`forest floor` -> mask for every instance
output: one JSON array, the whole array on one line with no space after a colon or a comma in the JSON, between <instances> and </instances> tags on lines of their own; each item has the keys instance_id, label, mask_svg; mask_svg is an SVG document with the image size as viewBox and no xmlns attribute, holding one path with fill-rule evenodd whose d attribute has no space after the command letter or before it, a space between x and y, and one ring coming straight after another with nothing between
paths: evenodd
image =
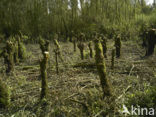
<instances>
[{"instance_id":1,"label":"forest floor","mask_svg":"<svg viewBox=\"0 0 156 117\"><path fill-rule=\"evenodd\" d=\"M73 44L69 42L67 43L60 43L62 56L64 62L59 61L59 75L56 74L55 65L55 55L53 51L53 44L50 45L50 60L48 70L48 80L49 94L48 98L45 102L39 103L41 88L41 81L40 74L39 59L42 58L40 49L38 44L28 44L26 45L28 57L27 57L26 61L15 66L15 70L13 75L7 76L5 73L5 66L1 57L0 68L0 76L3 80L9 87L11 91L11 104L9 108L0 110L0 117L101 117L109 114L109 117L125 117L118 112L121 110L122 106L125 102L125 95L132 94L137 91L144 91L145 87L150 86L156 85L156 49L154 55L147 58L144 58L145 51L140 45L141 42L126 41L122 42L122 54L121 58L115 60L115 67L113 71L111 68L111 51L114 44L111 39L108 43L108 57L106 60L107 76L110 80L112 84L114 96L111 98L109 97L103 100L102 97L102 91L100 85L99 79L96 68L94 64L95 61L94 58L89 58L89 50L87 46L85 49L85 60L82 61L80 58L80 54L78 48L76 52L73 51Z\"/></svg>"}]
</instances>

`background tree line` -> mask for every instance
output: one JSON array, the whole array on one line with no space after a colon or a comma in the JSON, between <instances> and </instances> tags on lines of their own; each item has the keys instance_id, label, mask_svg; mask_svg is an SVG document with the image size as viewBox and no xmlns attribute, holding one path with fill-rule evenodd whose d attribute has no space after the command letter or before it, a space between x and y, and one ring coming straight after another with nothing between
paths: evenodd
<instances>
[{"instance_id":1,"label":"background tree line","mask_svg":"<svg viewBox=\"0 0 156 117\"><path fill-rule=\"evenodd\" d=\"M103 33L111 34L112 30L116 29L120 31L124 34L131 35L135 32L138 25L134 24L143 24L146 22L154 22L154 15L156 11L154 10L155 2L154 2L153 6L147 6L144 0L87 0L10 0L0 0L0 33L6 37L22 33L32 38L36 39L40 35L50 40L55 33L59 33L63 39L66 39L72 35L72 30L76 34L80 32L84 32L87 36L93 31L99 31Z\"/></svg>"}]
</instances>

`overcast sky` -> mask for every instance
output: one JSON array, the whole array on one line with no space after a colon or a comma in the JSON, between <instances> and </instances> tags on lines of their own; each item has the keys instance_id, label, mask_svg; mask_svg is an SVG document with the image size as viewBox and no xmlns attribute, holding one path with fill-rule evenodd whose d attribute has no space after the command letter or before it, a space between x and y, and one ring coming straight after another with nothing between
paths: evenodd
<instances>
[{"instance_id":1,"label":"overcast sky","mask_svg":"<svg viewBox=\"0 0 156 117\"><path fill-rule=\"evenodd\" d=\"M153 3L154 0L145 0L148 5ZM80 9L80 0L78 0L79 4L78 5Z\"/></svg>"},{"instance_id":2,"label":"overcast sky","mask_svg":"<svg viewBox=\"0 0 156 117\"><path fill-rule=\"evenodd\" d=\"M153 0L146 0L147 4L152 4L153 2Z\"/></svg>"}]
</instances>

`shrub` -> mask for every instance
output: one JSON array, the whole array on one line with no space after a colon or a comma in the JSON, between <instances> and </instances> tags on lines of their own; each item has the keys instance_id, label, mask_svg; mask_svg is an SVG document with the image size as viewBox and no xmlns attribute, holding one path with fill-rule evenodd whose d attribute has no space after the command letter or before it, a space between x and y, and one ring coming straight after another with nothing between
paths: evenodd
<instances>
[{"instance_id":1,"label":"shrub","mask_svg":"<svg viewBox=\"0 0 156 117\"><path fill-rule=\"evenodd\" d=\"M8 87L0 80L0 108L2 108L7 107L10 103L10 96Z\"/></svg>"},{"instance_id":2,"label":"shrub","mask_svg":"<svg viewBox=\"0 0 156 117\"><path fill-rule=\"evenodd\" d=\"M130 94L126 96L126 104L129 109L132 105L135 106L140 106L142 108L149 108L156 107L156 86L154 86L152 87L147 88L144 92L142 91L137 91L133 94Z\"/></svg>"},{"instance_id":3,"label":"shrub","mask_svg":"<svg viewBox=\"0 0 156 117\"><path fill-rule=\"evenodd\" d=\"M26 57L26 49L24 45L21 41L20 37L18 37L18 55L21 60L24 60Z\"/></svg>"}]
</instances>

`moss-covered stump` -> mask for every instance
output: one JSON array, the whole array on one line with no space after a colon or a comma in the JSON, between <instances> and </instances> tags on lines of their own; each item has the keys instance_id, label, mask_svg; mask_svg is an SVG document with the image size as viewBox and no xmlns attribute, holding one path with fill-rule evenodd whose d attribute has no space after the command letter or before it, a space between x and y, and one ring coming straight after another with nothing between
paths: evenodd
<instances>
[{"instance_id":1,"label":"moss-covered stump","mask_svg":"<svg viewBox=\"0 0 156 117\"><path fill-rule=\"evenodd\" d=\"M114 65L115 57L115 49L112 50L112 54L111 65L111 69L114 69Z\"/></svg>"},{"instance_id":2,"label":"moss-covered stump","mask_svg":"<svg viewBox=\"0 0 156 117\"><path fill-rule=\"evenodd\" d=\"M18 42L15 37L10 37L8 41L12 42L13 46L12 48L13 50L13 56L14 62L15 64L19 63L18 49ZM18 37L17 35L16 37Z\"/></svg>"},{"instance_id":3,"label":"moss-covered stump","mask_svg":"<svg viewBox=\"0 0 156 117\"><path fill-rule=\"evenodd\" d=\"M90 58L93 58L93 52L92 45L92 41L90 41L88 45L90 52Z\"/></svg>"},{"instance_id":4,"label":"moss-covered stump","mask_svg":"<svg viewBox=\"0 0 156 117\"><path fill-rule=\"evenodd\" d=\"M144 41L148 44L146 44L147 46L146 56L150 56L151 55L154 53L154 49L156 44L156 29L151 28L148 32L147 37L148 38Z\"/></svg>"},{"instance_id":5,"label":"moss-covered stump","mask_svg":"<svg viewBox=\"0 0 156 117\"><path fill-rule=\"evenodd\" d=\"M50 42L47 40L43 40L42 37L39 37L39 39L40 49L41 49L43 56L45 51L49 51L49 46Z\"/></svg>"},{"instance_id":6,"label":"moss-covered stump","mask_svg":"<svg viewBox=\"0 0 156 117\"><path fill-rule=\"evenodd\" d=\"M60 50L60 46L57 40L55 38L54 41L54 45L57 47L54 47L58 50Z\"/></svg>"},{"instance_id":7,"label":"moss-covered stump","mask_svg":"<svg viewBox=\"0 0 156 117\"><path fill-rule=\"evenodd\" d=\"M55 51L53 52L57 51L57 54L62 63L64 63L64 61L62 57L61 52L60 46L57 40L55 38L54 40L55 50L54 48Z\"/></svg>"},{"instance_id":8,"label":"moss-covered stump","mask_svg":"<svg viewBox=\"0 0 156 117\"><path fill-rule=\"evenodd\" d=\"M85 36L85 34L84 33L80 33L79 40L81 42L82 42L86 41Z\"/></svg>"},{"instance_id":9,"label":"moss-covered stump","mask_svg":"<svg viewBox=\"0 0 156 117\"><path fill-rule=\"evenodd\" d=\"M13 57L14 51L14 46L12 42L11 41L7 41L6 43L6 47L4 51L4 54L3 55L5 64L7 64L6 73L9 73L13 71L14 69L14 55Z\"/></svg>"},{"instance_id":10,"label":"moss-covered stump","mask_svg":"<svg viewBox=\"0 0 156 117\"><path fill-rule=\"evenodd\" d=\"M21 40L19 36L17 37L18 39L18 55L20 60L25 60L26 56L26 50L25 46Z\"/></svg>"},{"instance_id":11,"label":"moss-covered stump","mask_svg":"<svg viewBox=\"0 0 156 117\"><path fill-rule=\"evenodd\" d=\"M5 108L9 106L10 102L10 95L8 87L1 81L1 78L0 81L0 108Z\"/></svg>"},{"instance_id":12,"label":"moss-covered stump","mask_svg":"<svg viewBox=\"0 0 156 117\"><path fill-rule=\"evenodd\" d=\"M16 40L14 43L14 63L17 64L19 63L19 59L18 50L18 42Z\"/></svg>"},{"instance_id":13,"label":"moss-covered stump","mask_svg":"<svg viewBox=\"0 0 156 117\"><path fill-rule=\"evenodd\" d=\"M45 98L47 98L48 93L48 89L47 76L47 66L49 58L49 52L47 52L45 51L43 55L43 59L40 61L40 65L41 79L41 94L40 98L41 100Z\"/></svg>"},{"instance_id":14,"label":"moss-covered stump","mask_svg":"<svg viewBox=\"0 0 156 117\"><path fill-rule=\"evenodd\" d=\"M56 69L56 73L59 74L59 70L58 61L58 52L55 48L54 53L55 53L55 57Z\"/></svg>"},{"instance_id":15,"label":"moss-covered stump","mask_svg":"<svg viewBox=\"0 0 156 117\"><path fill-rule=\"evenodd\" d=\"M55 55L55 63L56 73L59 74L59 67L58 64L59 66L58 61L58 56L60 58L62 62L64 62L62 57L61 54L59 42L58 42L56 37L55 36L54 43L55 47L54 51Z\"/></svg>"},{"instance_id":16,"label":"moss-covered stump","mask_svg":"<svg viewBox=\"0 0 156 117\"><path fill-rule=\"evenodd\" d=\"M118 59L121 55L121 36L119 35L115 38L115 42L116 52L116 56Z\"/></svg>"},{"instance_id":17,"label":"moss-covered stump","mask_svg":"<svg viewBox=\"0 0 156 117\"><path fill-rule=\"evenodd\" d=\"M103 53L104 57L107 58L107 46L106 41L107 43L106 37L103 37L101 43L102 41Z\"/></svg>"},{"instance_id":18,"label":"moss-covered stump","mask_svg":"<svg viewBox=\"0 0 156 117\"><path fill-rule=\"evenodd\" d=\"M102 45L99 40L96 39L95 42L95 53L96 51L95 59L98 72L100 79L101 84L103 92L103 96L105 97L106 96L111 96L112 95L111 86L106 74L106 69L105 62L103 54L103 50Z\"/></svg>"},{"instance_id":19,"label":"moss-covered stump","mask_svg":"<svg viewBox=\"0 0 156 117\"><path fill-rule=\"evenodd\" d=\"M76 47L77 43L76 45L77 40L76 37L73 37L72 41L73 41L74 52L76 52Z\"/></svg>"},{"instance_id":20,"label":"moss-covered stump","mask_svg":"<svg viewBox=\"0 0 156 117\"><path fill-rule=\"evenodd\" d=\"M79 42L78 45L77 45L80 51L82 61L83 59L84 61L84 50L85 46L83 42Z\"/></svg>"}]
</instances>

